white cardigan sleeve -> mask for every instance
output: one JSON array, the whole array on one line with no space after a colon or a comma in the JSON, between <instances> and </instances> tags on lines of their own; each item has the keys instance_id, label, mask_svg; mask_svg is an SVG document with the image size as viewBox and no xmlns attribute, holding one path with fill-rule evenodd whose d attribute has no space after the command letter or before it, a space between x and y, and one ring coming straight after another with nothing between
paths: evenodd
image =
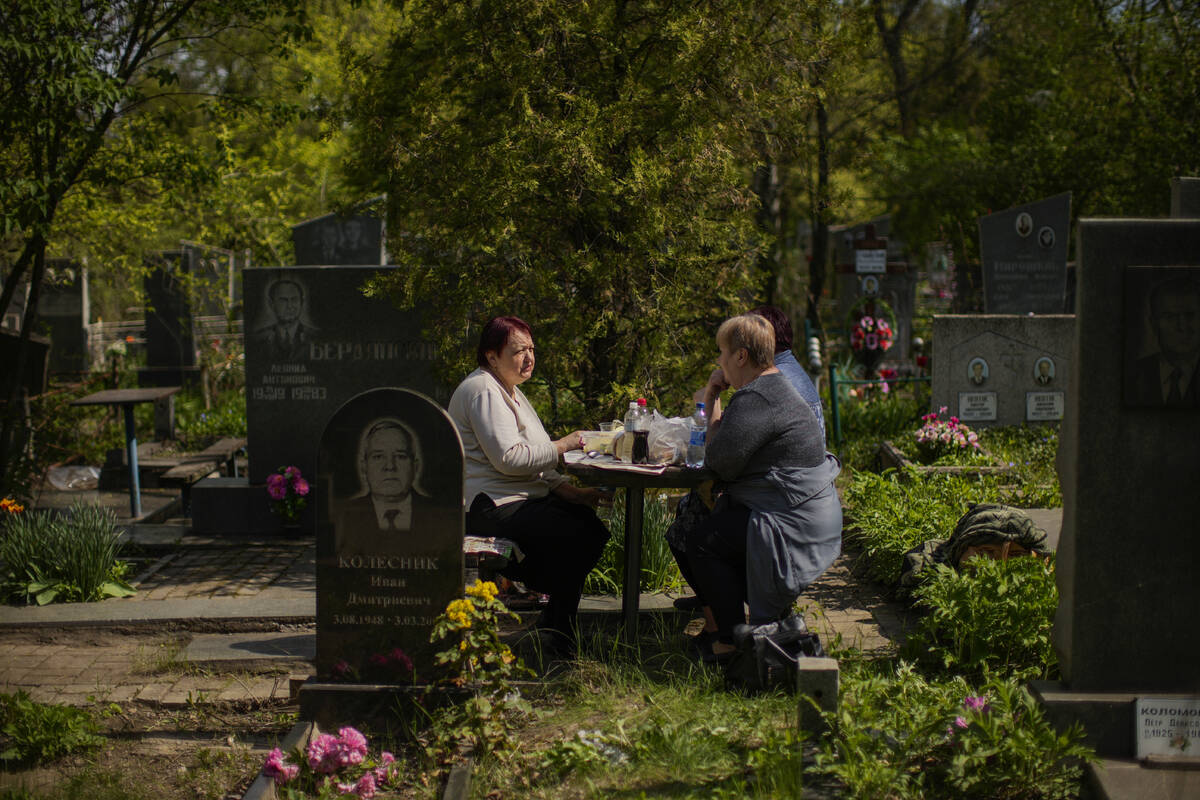
<instances>
[{"instance_id":1,"label":"white cardigan sleeve","mask_svg":"<svg viewBox=\"0 0 1200 800\"><path fill-rule=\"evenodd\" d=\"M521 394L522 406L505 399L498 391L484 391L473 395L467 408L473 431L481 448L494 468L501 473L512 477L533 476L548 472L552 473L544 476L553 486L562 480L553 472L559 460L557 449L545 432L539 420Z\"/></svg>"}]
</instances>

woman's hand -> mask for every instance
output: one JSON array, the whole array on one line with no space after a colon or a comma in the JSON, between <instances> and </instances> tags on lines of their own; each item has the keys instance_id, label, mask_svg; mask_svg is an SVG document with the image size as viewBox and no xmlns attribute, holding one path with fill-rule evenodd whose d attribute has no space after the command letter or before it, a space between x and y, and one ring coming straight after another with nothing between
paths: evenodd
<instances>
[{"instance_id":1,"label":"woman's hand","mask_svg":"<svg viewBox=\"0 0 1200 800\"><path fill-rule=\"evenodd\" d=\"M593 488L581 488L564 481L552 490L561 498L569 502L589 506L593 508L612 506L613 493Z\"/></svg>"},{"instance_id":2,"label":"woman's hand","mask_svg":"<svg viewBox=\"0 0 1200 800\"><path fill-rule=\"evenodd\" d=\"M582 431L577 430L569 434L554 442L557 451L560 456L570 451L583 449L584 440Z\"/></svg>"}]
</instances>

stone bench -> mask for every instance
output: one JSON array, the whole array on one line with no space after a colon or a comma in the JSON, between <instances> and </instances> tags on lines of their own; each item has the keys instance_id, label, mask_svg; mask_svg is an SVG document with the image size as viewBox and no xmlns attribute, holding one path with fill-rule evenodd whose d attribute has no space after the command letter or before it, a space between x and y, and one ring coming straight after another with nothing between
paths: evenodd
<instances>
[{"instance_id":1,"label":"stone bench","mask_svg":"<svg viewBox=\"0 0 1200 800\"><path fill-rule=\"evenodd\" d=\"M185 515L189 511L191 487L198 481L223 468L228 476L237 477L236 457L246 446L247 442L245 438L227 437L219 440L198 453L184 455L179 457L176 464L157 477L159 485L164 487L179 488L181 491Z\"/></svg>"}]
</instances>

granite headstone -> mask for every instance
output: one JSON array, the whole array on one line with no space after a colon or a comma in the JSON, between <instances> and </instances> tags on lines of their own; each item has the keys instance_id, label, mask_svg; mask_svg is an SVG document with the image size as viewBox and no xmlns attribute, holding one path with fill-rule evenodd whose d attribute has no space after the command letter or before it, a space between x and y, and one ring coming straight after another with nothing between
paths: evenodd
<instances>
[{"instance_id":1,"label":"granite headstone","mask_svg":"<svg viewBox=\"0 0 1200 800\"><path fill-rule=\"evenodd\" d=\"M335 412L321 435L317 479L317 679L352 683L397 684L428 681L434 672L433 649L429 641L433 622L451 600L462 596L464 588L463 554L464 526L463 494L464 458L458 431L444 410L426 396L404 389L379 388L354 396Z\"/></svg>"},{"instance_id":2,"label":"granite headstone","mask_svg":"<svg viewBox=\"0 0 1200 800\"><path fill-rule=\"evenodd\" d=\"M49 367L52 373L82 373L88 370L88 353L87 326L89 322L88 280L86 266L72 259L48 259L37 308L39 332L51 340Z\"/></svg>"},{"instance_id":3,"label":"granite headstone","mask_svg":"<svg viewBox=\"0 0 1200 800\"><path fill-rule=\"evenodd\" d=\"M1066 279L1071 192L1065 193L982 217L979 221L985 312L991 314L1061 314L1065 311Z\"/></svg>"},{"instance_id":4,"label":"granite headstone","mask_svg":"<svg viewBox=\"0 0 1200 800\"><path fill-rule=\"evenodd\" d=\"M0 371L0 397L6 401L12 391L14 382L18 382L18 390L34 396L44 393L47 387L49 357L51 342L47 338L31 333L26 346L25 363L18 380L16 365L19 357L20 337L19 331L2 327L0 331L0 363L3 367Z\"/></svg>"},{"instance_id":5,"label":"granite headstone","mask_svg":"<svg viewBox=\"0 0 1200 800\"><path fill-rule=\"evenodd\" d=\"M1061 420L1067 411L1075 332L1075 318L1070 315L935 315L933 319L933 362L932 405L934 410L947 406L949 415L956 416L973 427L1016 425L1028 422L1052 422Z\"/></svg>"},{"instance_id":6,"label":"granite headstone","mask_svg":"<svg viewBox=\"0 0 1200 800\"><path fill-rule=\"evenodd\" d=\"M193 313L190 296L189 260L185 258L184 250L162 252L147 258L148 273L144 282L147 304L145 312L146 366L138 371L139 386L161 386L189 384L199 380L199 368L196 363Z\"/></svg>"},{"instance_id":7,"label":"granite headstone","mask_svg":"<svg viewBox=\"0 0 1200 800\"><path fill-rule=\"evenodd\" d=\"M1056 617L1055 640L1065 684L1073 691L1135 691L1145 693L1200 693L1200 630L1193 619L1200 606L1200 582L1195 578L1200 552L1194 502L1197 475L1195 443L1200 442L1200 406L1166 401L1169 381L1151 377L1150 398L1157 388L1160 402L1131 398L1130 389L1142 373L1140 358L1148 327L1157 328L1146 296L1166 280L1174 303L1161 305L1159 325L1171 327L1170 341L1156 340L1163 362L1192 364L1192 389L1199 378L1194 367L1200 354L1200 293L1184 288L1200 280L1200 220L1089 219L1080 221L1078 237L1080 272L1075 355L1058 460L1064 500L1064 516L1056 569L1060 600Z\"/></svg>"},{"instance_id":8,"label":"granite headstone","mask_svg":"<svg viewBox=\"0 0 1200 800\"><path fill-rule=\"evenodd\" d=\"M1171 217L1194 219L1200 218L1200 177L1179 177L1171 179L1170 184L1171 191L1170 212Z\"/></svg>"},{"instance_id":9,"label":"granite headstone","mask_svg":"<svg viewBox=\"0 0 1200 800\"><path fill-rule=\"evenodd\" d=\"M445 403L450 390L434 377L435 351L433 345L422 338L419 312L395 308L386 298L364 296L359 288L367 278L391 267L292 267L283 268L253 268L244 270L248 469L250 484L264 484L267 475L286 465L297 465L306 477L315 471L317 445L327 420L345 401L361 392L386 385L414 389Z\"/></svg>"},{"instance_id":10,"label":"granite headstone","mask_svg":"<svg viewBox=\"0 0 1200 800\"><path fill-rule=\"evenodd\" d=\"M381 265L386 263L384 224L380 214L382 203L376 202L353 213L324 215L293 226L292 235L296 265Z\"/></svg>"}]
</instances>

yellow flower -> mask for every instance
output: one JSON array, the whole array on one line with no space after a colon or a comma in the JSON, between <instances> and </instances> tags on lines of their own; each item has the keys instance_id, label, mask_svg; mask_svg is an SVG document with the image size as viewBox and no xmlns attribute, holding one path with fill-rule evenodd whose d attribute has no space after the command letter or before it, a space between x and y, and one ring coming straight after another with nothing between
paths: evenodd
<instances>
[{"instance_id":1,"label":"yellow flower","mask_svg":"<svg viewBox=\"0 0 1200 800\"><path fill-rule=\"evenodd\" d=\"M496 585L490 581L477 580L474 584L466 588L465 592L469 596L480 598L486 602L490 602L499 594Z\"/></svg>"},{"instance_id":2,"label":"yellow flower","mask_svg":"<svg viewBox=\"0 0 1200 800\"><path fill-rule=\"evenodd\" d=\"M460 646L459 647L460 651L466 651L468 646L467 642L464 640L460 642Z\"/></svg>"},{"instance_id":3,"label":"yellow flower","mask_svg":"<svg viewBox=\"0 0 1200 800\"><path fill-rule=\"evenodd\" d=\"M20 513L24 511L24 507L16 501L9 498L0 499L0 510L1 510L11 513Z\"/></svg>"}]
</instances>

